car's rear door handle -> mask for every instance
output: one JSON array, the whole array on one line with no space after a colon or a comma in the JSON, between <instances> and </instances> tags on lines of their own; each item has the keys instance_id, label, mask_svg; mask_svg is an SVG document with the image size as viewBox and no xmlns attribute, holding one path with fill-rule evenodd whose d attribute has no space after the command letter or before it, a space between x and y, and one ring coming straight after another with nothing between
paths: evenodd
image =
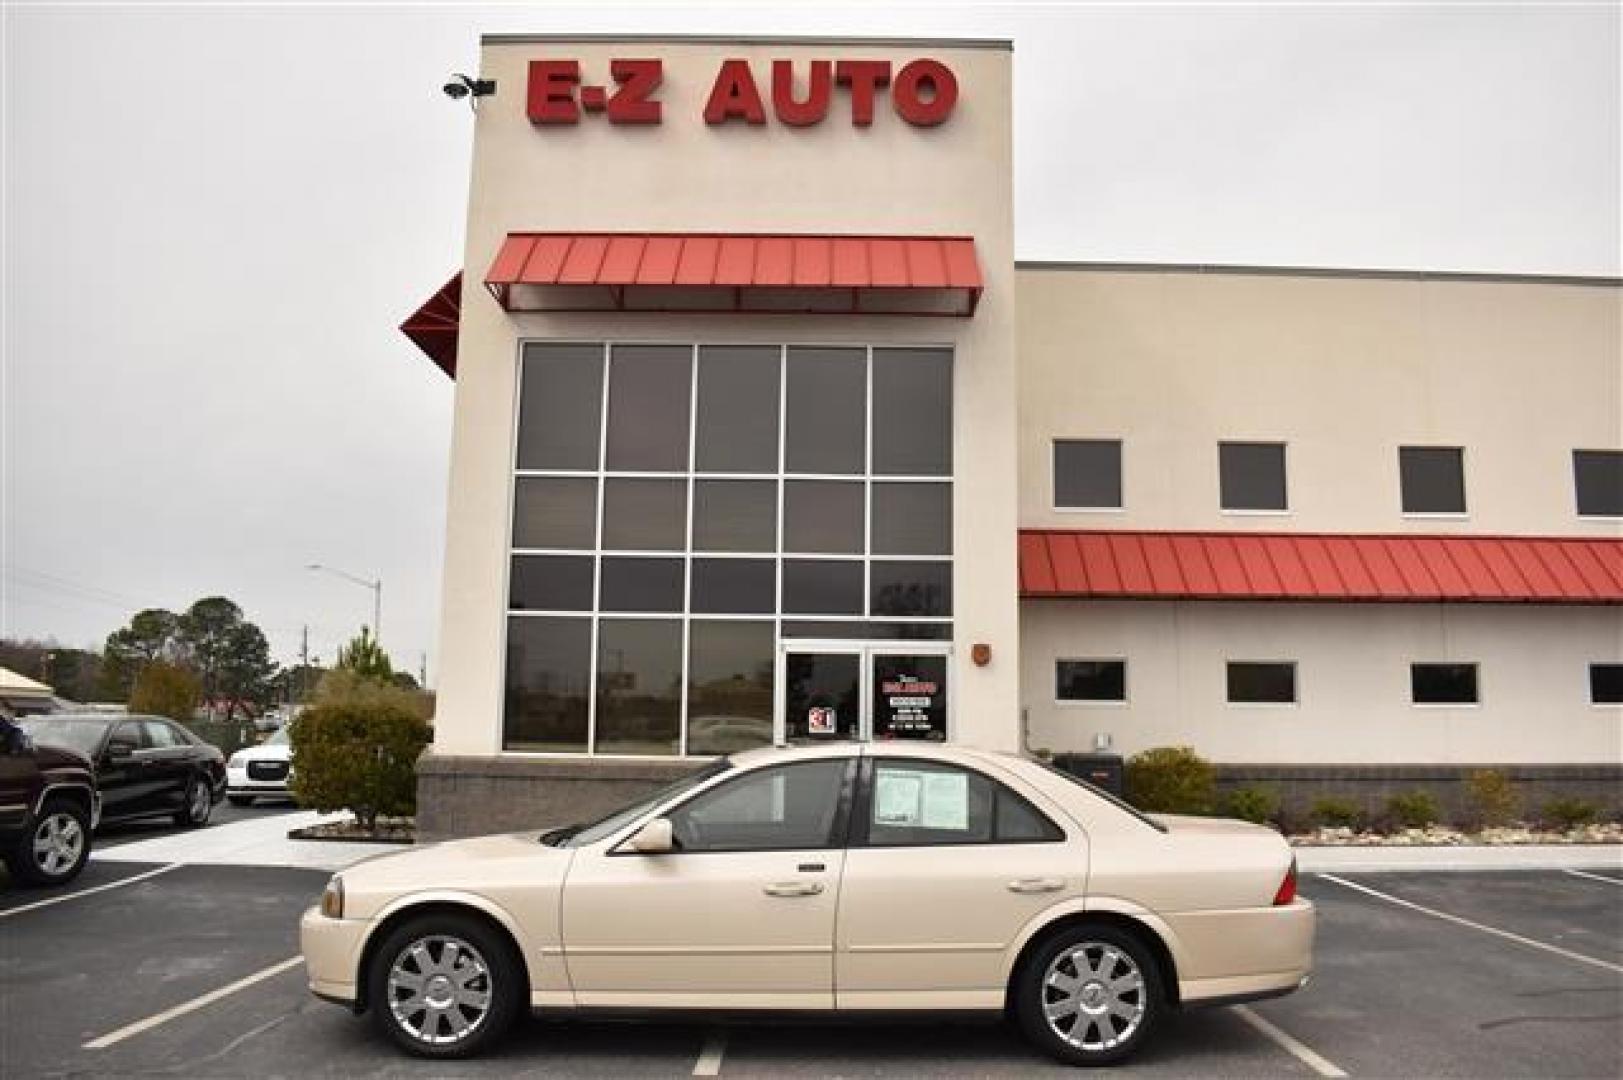
<instances>
[{"instance_id":1,"label":"car's rear door handle","mask_svg":"<svg viewBox=\"0 0 1623 1080\"><path fill-rule=\"evenodd\" d=\"M1013 892L1026 894L1058 891L1066 886L1064 880L1055 878L1025 878L1011 881L1007 884L1007 888Z\"/></svg>"},{"instance_id":2,"label":"car's rear door handle","mask_svg":"<svg viewBox=\"0 0 1623 1080\"><path fill-rule=\"evenodd\" d=\"M821 882L790 881L767 884L763 887L763 891L769 896L780 897L794 897L818 895L825 889Z\"/></svg>"}]
</instances>

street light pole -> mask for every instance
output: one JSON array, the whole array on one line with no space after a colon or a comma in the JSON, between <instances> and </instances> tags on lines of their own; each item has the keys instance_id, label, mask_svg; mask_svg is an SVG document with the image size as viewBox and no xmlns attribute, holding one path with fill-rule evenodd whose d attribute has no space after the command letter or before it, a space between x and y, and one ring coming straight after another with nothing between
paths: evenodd
<instances>
[{"instance_id":1,"label":"street light pole","mask_svg":"<svg viewBox=\"0 0 1623 1080\"><path fill-rule=\"evenodd\" d=\"M374 640L381 640L381 601L382 583L381 578L370 580L337 568L317 563L306 564L306 570L329 573L371 590L373 594L374 620L372 629Z\"/></svg>"}]
</instances>

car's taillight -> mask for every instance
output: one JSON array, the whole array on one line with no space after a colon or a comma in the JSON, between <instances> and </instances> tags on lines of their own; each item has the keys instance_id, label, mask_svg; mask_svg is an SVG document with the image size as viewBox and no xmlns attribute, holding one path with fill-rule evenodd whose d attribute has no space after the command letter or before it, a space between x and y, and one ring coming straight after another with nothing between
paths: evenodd
<instances>
[{"instance_id":1,"label":"car's taillight","mask_svg":"<svg viewBox=\"0 0 1623 1080\"><path fill-rule=\"evenodd\" d=\"M1273 902L1274 906L1288 906L1295 900L1297 889L1297 864L1294 855L1284 878L1277 889Z\"/></svg>"}]
</instances>

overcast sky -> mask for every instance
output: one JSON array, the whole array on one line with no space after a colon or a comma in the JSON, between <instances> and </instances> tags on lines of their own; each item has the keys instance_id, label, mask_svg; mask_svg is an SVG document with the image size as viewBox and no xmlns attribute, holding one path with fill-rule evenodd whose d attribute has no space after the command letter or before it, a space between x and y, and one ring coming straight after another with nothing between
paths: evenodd
<instances>
[{"instance_id":1,"label":"overcast sky","mask_svg":"<svg viewBox=\"0 0 1623 1080\"><path fill-rule=\"evenodd\" d=\"M323 660L371 614L367 590L302 569L316 560L384 581L383 640L401 667L434 666L453 386L395 328L457 268L465 216L470 114L438 91L448 72L475 70L480 32L634 32L1012 37L1015 43L1017 252L1027 259L1273 264L1615 275L1620 271L1619 5L930 5L388 6L16 6L4 9L3 532L0 633L95 645L140 606L182 608L202 595L229 595L268 632L278 660L294 659L303 624Z\"/></svg>"}]
</instances>

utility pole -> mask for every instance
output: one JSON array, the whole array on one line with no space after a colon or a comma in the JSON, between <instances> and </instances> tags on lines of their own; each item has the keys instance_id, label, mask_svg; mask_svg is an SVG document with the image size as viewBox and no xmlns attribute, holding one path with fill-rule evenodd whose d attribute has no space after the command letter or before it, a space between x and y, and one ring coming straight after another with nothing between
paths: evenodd
<instances>
[{"instance_id":1,"label":"utility pole","mask_svg":"<svg viewBox=\"0 0 1623 1080\"><path fill-rule=\"evenodd\" d=\"M309 663L308 634L308 624L302 626L300 654L300 664L297 682L297 701L289 704L302 703L305 695L304 690L304 683L307 676L307 671Z\"/></svg>"}]
</instances>

